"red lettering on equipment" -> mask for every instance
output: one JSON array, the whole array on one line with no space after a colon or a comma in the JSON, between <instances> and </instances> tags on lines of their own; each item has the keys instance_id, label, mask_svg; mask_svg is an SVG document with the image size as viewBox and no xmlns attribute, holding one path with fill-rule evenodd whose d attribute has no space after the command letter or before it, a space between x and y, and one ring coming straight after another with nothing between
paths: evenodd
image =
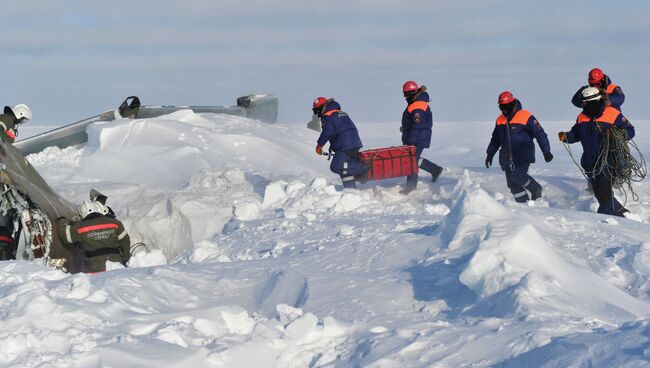
<instances>
[{"instance_id":1,"label":"red lettering on equipment","mask_svg":"<svg viewBox=\"0 0 650 368\"><path fill-rule=\"evenodd\" d=\"M77 229L77 234L82 234L88 232L97 230L112 229L117 229L119 225L115 224L101 224L97 225L93 225L84 227Z\"/></svg>"}]
</instances>

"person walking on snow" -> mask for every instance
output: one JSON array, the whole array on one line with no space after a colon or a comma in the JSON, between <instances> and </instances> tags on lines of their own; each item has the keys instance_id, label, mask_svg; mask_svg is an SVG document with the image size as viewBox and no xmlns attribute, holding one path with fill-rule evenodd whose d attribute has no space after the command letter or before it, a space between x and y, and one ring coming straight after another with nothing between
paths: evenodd
<instances>
[{"instance_id":1,"label":"person walking on snow","mask_svg":"<svg viewBox=\"0 0 650 368\"><path fill-rule=\"evenodd\" d=\"M542 196L542 186L532 177L528 173L529 165L535 162L535 148L533 142L533 137L537 140L546 162L550 162L553 158L547 135L535 117L529 112L523 109L519 100L515 98L511 92L505 91L499 95L498 104L502 114L497 118L490 142L487 148L485 165L488 169L491 165L495 154L499 150L499 163L506 176L506 182L516 202L525 203L530 199L535 200Z\"/></svg>"},{"instance_id":2,"label":"person walking on snow","mask_svg":"<svg viewBox=\"0 0 650 368\"><path fill-rule=\"evenodd\" d=\"M18 131L17 130L18 125L32 118L32 111L24 104L20 104L13 107L5 106L3 114L0 114L0 128L1 138L9 143L13 143L17 136Z\"/></svg>"},{"instance_id":3,"label":"person walking on snow","mask_svg":"<svg viewBox=\"0 0 650 368\"><path fill-rule=\"evenodd\" d=\"M417 83L413 81L408 81L403 84L403 95L408 105L402 115L402 123L400 129L402 136L402 144L407 145L412 145L416 147L416 158L419 168L431 174L432 181L435 182L443 170L443 168L428 160L421 157L423 150L430 147L433 121L432 114L429 104L430 99L425 86L419 87ZM400 192L406 195L417 188L418 173L407 176L406 187Z\"/></svg>"},{"instance_id":4,"label":"person walking on snow","mask_svg":"<svg viewBox=\"0 0 650 368\"><path fill-rule=\"evenodd\" d=\"M631 123L625 118L619 110L610 105L607 101L607 92L594 87L588 87L581 92L583 109L577 118L576 122L569 132L559 132L559 140L568 144L580 142L583 148L583 152L580 163L593 189L594 194L599 204L598 213L623 217L624 212L630 212L622 206L615 198L612 189L612 178L608 169L600 172L594 172L601 155L603 140L609 139L609 130L614 128L625 129L628 140L634 138L635 130Z\"/></svg>"},{"instance_id":5,"label":"person walking on snow","mask_svg":"<svg viewBox=\"0 0 650 368\"><path fill-rule=\"evenodd\" d=\"M343 183L343 188L356 188L355 180L365 181L367 177L367 168L358 158L359 151L363 146L356 127L350 118L347 113L343 112L338 102L333 99L327 99L323 97L318 97L313 103L312 112L321 119L322 131L317 141L316 152L319 156L323 154L323 147L329 140L330 146L330 151L334 151L334 155L331 161L330 170L340 176Z\"/></svg>"},{"instance_id":6,"label":"person walking on snow","mask_svg":"<svg viewBox=\"0 0 650 368\"><path fill-rule=\"evenodd\" d=\"M599 68L593 68L588 74L588 85L582 86L574 95L571 101L574 106L582 108L583 101L581 93L588 87L596 87L605 90L608 96L608 100L613 107L621 111L621 107L625 100L625 96L620 87L612 82L610 78Z\"/></svg>"}]
</instances>

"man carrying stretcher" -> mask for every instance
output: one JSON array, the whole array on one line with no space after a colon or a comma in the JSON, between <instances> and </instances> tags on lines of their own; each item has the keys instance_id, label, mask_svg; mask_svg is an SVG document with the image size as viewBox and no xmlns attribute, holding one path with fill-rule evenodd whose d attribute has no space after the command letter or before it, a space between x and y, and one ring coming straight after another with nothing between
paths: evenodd
<instances>
[{"instance_id":1,"label":"man carrying stretcher","mask_svg":"<svg viewBox=\"0 0 650 368\"><path fill-rule=\"evenodd\" d=\"M321 119L322 131L317 141L316 152L319 156L323 154L323 147L329 140L330 146L330 151L335 152L329 169L340 176L345 188L356 188L355 180L366 181L368 168L359 159L359 149L363 146L356 127L350 118L347 113L343 112L338 102L333 99L327 99L323 97L319 97L313 102L312 112Z\"/></svg>"},{"instance_id":2,"label":"man carrying stretcher","mask_svg":"<svg viewBox=\"0 0 650 368\"><path fill-rule=\"evenodd\" d=\"M416 156L417 166L421 169L431 174L433 183L436 181L443 170L443 168L428 160L421 157L423 150L430 147L433 123L431 110L429 106L429 97L425 86L419 86L415 81L408 81L403 84L403 95L408 105L403 114L400 130L402 134L402 144L416 146ZM416 189L417 185L418 176L417 170L412 174L407 176L407 180L405 188L400 192L403 194L407 194Z\"/></svg>"}]
</instances>

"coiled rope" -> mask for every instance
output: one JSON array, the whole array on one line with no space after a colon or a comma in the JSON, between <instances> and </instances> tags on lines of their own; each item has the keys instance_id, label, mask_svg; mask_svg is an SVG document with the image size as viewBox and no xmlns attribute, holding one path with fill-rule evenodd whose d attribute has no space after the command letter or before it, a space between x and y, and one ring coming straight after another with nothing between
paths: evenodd
<instances>
[{"instance_id":1,"label":"coiled rope","mask_svg":"<svg viewBox=\"0 0 650 368\"><path fill-rule=\"evenodd\" d=\"M628 141L627 131L624 129L609 127L603 134L603 138L601 142L601 148L593 171L585 171L578 163L573 156L568 143L562 142L573 161L588 181L590 176L594 177L598 175L603 174L610 178L611 182L612 188L617 188L624 195L625 199L623 206L625 206L628 196L626 189L630 192L633 200L638 202L639 196L633 190L632 183L642 181L647 175L647 167L645 159L638 146L632 139Z\"/></svg>"}]
</instances>

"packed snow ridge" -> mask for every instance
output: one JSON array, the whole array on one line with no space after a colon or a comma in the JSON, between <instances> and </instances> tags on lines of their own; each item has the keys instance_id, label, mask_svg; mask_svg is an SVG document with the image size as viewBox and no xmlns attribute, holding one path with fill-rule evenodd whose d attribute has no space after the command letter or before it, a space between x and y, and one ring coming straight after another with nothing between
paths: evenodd
<instances>
[{"instance_id":1,"label":"packed snow ridge","mask_svg":"<svg viewBox=\"0 0 650 368\"><path fill-rule=\"evenodd\" d=\"M186 110L158 118L97 123L89 128L89 143L83 147L51 148L27 157L64 198L79 202L92 187L104 192L134 241L146 242L148 253L139 247L129 266L99 274L66 274L24 261L0 262L0 308L4 327L0 333L0 367L426 367L649 366L650 214L646 183L634 187L642 201L627 204L635 219L615 219L593 213L596 201L585 191L586 183L559 145L552 148L557 157L552 164L536 163L531 172L545 187L544 199L523 206L512 201L501 170L480 167L493 125L489 123L439 124L433 128L438 139L424 156L447 168L436 184L422 176L417 190L408 196L399 194L401 179L365 183L356 190L341 190L339 178L329 172L328 162L312 153L316 134L300 126L265 124L235 116L196 113ZM397 124L358 124L367 148L398 145ZM544 123L547 132L566 130L572 122ZM650 139L640 131L637 140L647 155ZM469 130L475 133L451 145L452 139Z\"/></svg>"}]
</instances>

